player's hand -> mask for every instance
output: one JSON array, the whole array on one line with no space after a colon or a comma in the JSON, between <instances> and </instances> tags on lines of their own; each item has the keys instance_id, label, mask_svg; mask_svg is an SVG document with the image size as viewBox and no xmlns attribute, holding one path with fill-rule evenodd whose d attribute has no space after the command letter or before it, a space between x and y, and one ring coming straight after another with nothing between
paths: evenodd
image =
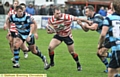
<instances>
[{"instance_id":1,"label":"player's hand","mask_svg":"<svg viewBox=\"0 0 120 77\"><path fill-rule=\"evenodd\" d=\"M6 24L4 24L3 29L6 30L8 28Z\"/></svg>"},{"instance_id":2,"label":"player's hand","mask_svg":"<svg viewBox=\"0 0 120 77\"><path fill-rule=\"evenodd\" d=\"M30 42L31 38L29 35L26 40L26 42Z\"/></svg>"},{"instance_id":3,"label":"player's hand","mask_svg":"<svg viewBox=\"0 0 120 77\"><path fill-rule=\"evenodd\" d=\"M51 34L56 33L48 29L47 32L49 34Z\"/></svg>"},{"instance_id":4,"label":"player's hand","mask_svg":"<svg viewBox=\"0 0 120 77\"><path fill-rule=\"evenodd\" d=\"M88 21L87 23L90 25L94 24L93 23L93 21Z\"/></svg>"},{"instance_id":5,"label":"player's hand","mask_svg":"<svg viewBox=\"0 0 120 77\"><path fill-rule=\"evenodd\" d=\"M98 44L98 47L96 48L101 49L102 47L102 45Z\"/></svg>"},{"instance_id":6,"label":"player's hand","mask_svg":"<svg viewBox=\"0 0 120 77\"><path fill-rule=\"evenodd\" d=\"M82 23L80 20L77 20L78 25L79 24L83 24Z\"/></svg>"},{"instance_id":7,"label":"player's hand","mask_svg":"<svg viewBox=\"0 0 120 77\"><path fill-rule=\"evenodd\" d=\"M35 38L38 39L38 33L34 33Z\"/></svg>"}]
</instances>

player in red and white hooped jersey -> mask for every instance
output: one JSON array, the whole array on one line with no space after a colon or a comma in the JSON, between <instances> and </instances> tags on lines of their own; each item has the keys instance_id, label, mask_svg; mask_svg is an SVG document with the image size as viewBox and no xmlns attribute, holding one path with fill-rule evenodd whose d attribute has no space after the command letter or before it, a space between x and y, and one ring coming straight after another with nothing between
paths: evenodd
<instances>
[{"instance_id":1,"label":"player in red and white hooped jersey","mask_svg":"<svg viewBox=\"0 0 120 77\"><path fill-rule=\"evenodd\" d=\"M53 25L54 29L55 29L57 34L62 37L65 37L71 35L72 37L71 30L71 25L72 21L76 20L76 17L73 16L68 14L61 14L59 19L57 19L53 16L51 16L53 17L48 20L48 24L49 24Z\"/></svg>"},{"instance_id":2,"label":"player in red and white hooped jersey","mask_svg":"<svg viewBox=\"0 0 120 77\"><path fill-rule=\"evenodd\" d=\"M19 3L20 2L16 1L13 3L13 7L14 9L11 8L6 19L6 21L4 25L4 30L8 29L8 32L6 38L8 39L10 47L12 53L13 55L13 37L15 37L15 35L13 34L17 34L17 31L15 26L14 23L9 24L11 25L6 25L9 21L9 19L10 15L15 14L16 14L15 9L17 8L15 7L19 5ZM11 33L12 31L13 33Z\"/></svg>"},{"instance_id":3,"label":"player in red and white hooped jersey","mask_svg":"<svg viewBox=\"0 0 120 77\"><path fill-rule=\"evenodd\" d=\"M64 41L68 48L69 53L70 53L75 61L77 66L77 70L80 71L82 70L81 65L78 58L78 54L74 51L74 42L72 36L71 30L71 26L70 26L72 22L72 21L76 21L80 19L78 18L68 14L62 14L59 8L57 7L53 10L54 14L48 21L47 30L48 35L49 34L55 33L55 34L52 40L51 40L48 48L50 60L50 64L48 65L46 69L48 69L52 66L54 66L54 49L60 44L61 44L62 41ZM53 26L55 30L54 32L48 28L48 26Z\"/></svg>"}]
</instances>

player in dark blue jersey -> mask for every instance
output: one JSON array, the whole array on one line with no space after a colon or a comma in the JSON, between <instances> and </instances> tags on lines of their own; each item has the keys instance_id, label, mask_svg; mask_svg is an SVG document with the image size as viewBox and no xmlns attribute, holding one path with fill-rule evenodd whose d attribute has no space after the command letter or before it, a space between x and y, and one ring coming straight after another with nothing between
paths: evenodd
<instances>
[{"instance_id":1,"label":"player in dark blue jersey","mask_svg":"<svg viewBox=\"0 0 120 77\"><path fill-rule=\"evenodd\" d=\"M88 32L88 30L97 31L99 33L101 33L102 28L103 24L102 26L104 18L99 14L95 13L94 11L94 7L92 6L87 6L85 10L86 16L89 18L87 19L91 21L91 24L84 23L83 25L79 20L78 23L82 26L83 30L87 30ZM106 68L108 67L108 62L106 57L111 57L111 53L109 53L107 52L110 47L109 43L109 39L108 36L109 38L108 34L106 37L106 41L105 41L101 50L97 51L97 55L104 64L105 64ZM107 72L107 68L106 70L103 72Z\"/></svg>"},{"instance_id":2,"label":"player in dark blue jersey","mask_svg":"<svg viewBox=\"0 0 120 77\"><path fill-rule=\"evenodd\" d=\"M114 0L113 3L113 7L115 11L112 15L110 15L107 17L106 18L103 23L103 26L101 34L99 40L98 50L102 48L102 45L105 40L105 37L108 32L109 36L109 40L111 45L111 49L112 55L108 68L108 77L120 77L120 75L118 73L120 70L119 71L120 65L120 0Z\"/></svg>"},{"instance_id":3,"label":"player in dark blue jersey","mask_svg":"<svg viewBox=\"0 0 120 77\"><path fill-rule=\"evenodd\" d=\"M46 58L38 49L38 47L36 47L35 42L34 35L33 34L35 29L33 28L35 27L33 22L32 21L31 17L25 14L22 7L21 6L17 6L16 9L17 14L14 14L10 16L8 25L12 23L14 23L16 25L17 33L16 37L13 43L14 43L14 54L15 64L12 66L15 68L19 68L20 67L19 62L19 51L21 47L24 43L26 41L29 46L30 50L31 52L32 50L32 53L38 56L43 60L45 67L43 68L46 68L47 63Z\"/></svg>"}]
</instances>

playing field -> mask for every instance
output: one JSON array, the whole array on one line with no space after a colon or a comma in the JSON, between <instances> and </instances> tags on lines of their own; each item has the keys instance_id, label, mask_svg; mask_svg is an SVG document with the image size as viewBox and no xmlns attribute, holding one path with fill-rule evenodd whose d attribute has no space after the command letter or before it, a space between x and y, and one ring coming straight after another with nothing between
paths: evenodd
<instances>
[{"instance_id":1,"label":"playing field","mask_svg":"<svg viewBox=\"0 0 120 77\"><path fill-rule=\"evenodd\" d=\"M66 45L63 43L58 47L55 50L55 66L50 68L49 70L44 70L44 66L42 60L38 57L34 55L30 52L29 53L29 57L26 59L24 59L24 56L22 50L20 53L20 68L16 68L18 69L12 67L13 63L12 65L11 58L13 57L10 50L7 39L6 38L6 33L8 32L0 29L0 74L47 74L47 77L107 77L107 74L103 72L105 70L105 66L103 64L96 55L97 46L99 35L97 32L91 32L93 31L85 32L81 31L83 30L74 30L72 31L74 39L75 49L76 52L78 53L79 57L82 67L82 71L77 71L75 62L74 61L72 58L72 56L68 53ZM39 38L40 39L36 40L36 44L44 55L46 55L49 63L49 58L47 49L50 41L53 36L51 33L51 35L46 33L46 30L38 30Z\"/></svg>"}]
</instances>

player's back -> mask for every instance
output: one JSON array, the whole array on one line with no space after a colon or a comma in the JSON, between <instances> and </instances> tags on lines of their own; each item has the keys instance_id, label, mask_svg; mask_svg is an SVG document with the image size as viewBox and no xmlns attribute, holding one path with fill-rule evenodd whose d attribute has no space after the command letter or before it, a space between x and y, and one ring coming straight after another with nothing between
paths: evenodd
<instances>
[{"instance_id":1,"label":"player's back","mask_svg":"<svg viewBox=\"0 0 120 77\"><path fill-rule=\"evenodd\" d=\"M109 27L109 32L108 30L109 36L109 38L111 43L112 49L113 51L120 50L120 16L118 14L114 13L111 15L110 15L107 17L106 18L104 22L104 25Z\"/></svg>"}]
</instances>

